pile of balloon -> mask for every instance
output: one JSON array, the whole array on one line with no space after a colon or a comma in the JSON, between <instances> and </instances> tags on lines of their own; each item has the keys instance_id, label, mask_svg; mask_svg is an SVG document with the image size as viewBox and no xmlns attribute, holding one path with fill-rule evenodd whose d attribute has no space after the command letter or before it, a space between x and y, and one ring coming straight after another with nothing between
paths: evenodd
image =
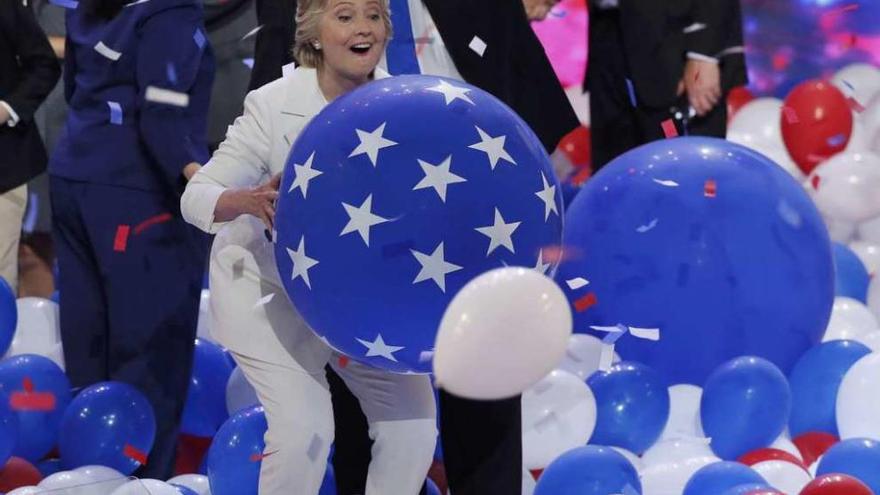
<instances>
[{"instance_id":1,"label":"pile of balloon","mask_svg":"<svg viewBox=\"0 0 880 495\"><path fill-rule=\"evenodd\" d=\"M537 137L511 110L477 87L427 76L407 76L374 82L334 101L305 129L291 151L288 163L301 164L315 153L313 178L306 196L296 165L286 168L276 215L276 260L286 294L317 335L350 358L397 373L432 373L437 386L460 396L489 400L522 394L523 484L525 495L659 495L880 494L880 283L876 277L880 239L880 159L857 143L858 133L879 132L880 72L858 66L842 73L840 85L808 81L782 102L751 101L732 118L732 140L686 137L655 142L625 153L588 180L564 209L561 185ZM16 299L6 285L0 287L0 426L0 492L94 494L256 495L267 421L253 389L211 333L210 292L205 290L178 456L179 477L161 481L130 478L149 458L156 422L144 395L126 384L106 381L73 393L63 371L56 304L40 299ZM348 230L352 207L340 208L340 200L356 201L382 221ZM369 132L384 132L385 143L373 152L350 153ZM444 493L444 482L432 468L431 494ZM327 470L321 495L335 493L332 469Z\"/></svg>"}]
</instances>

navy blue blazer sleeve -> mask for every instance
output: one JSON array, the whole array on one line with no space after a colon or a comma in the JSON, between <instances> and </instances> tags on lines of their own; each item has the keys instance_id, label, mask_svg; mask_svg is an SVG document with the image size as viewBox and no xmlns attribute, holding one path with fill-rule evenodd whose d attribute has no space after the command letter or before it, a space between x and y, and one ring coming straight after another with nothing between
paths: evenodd
<instances>
[{"instance_id":1,"label":"navy blue blazer sleeve","mask_svg":"<svg viewBox=\"0 0 880 495\"><path fill-rule=\"evenodd\" d=\"M36 110L55 86L61 73L59 64L46 37L28 6L19 1L9 1L8 4L12 6L12 17L0 16L0 20L11 24L0 26L4 32L11 33L10 39L18 59L21 76L15 86L2 98L15 112L22 121L31 121Z\"/></svg>"},{"instance_id":2,"label":"navy blue blazer sleeve","mask_svg":"<svg viewBox=\"0 0 880 495\"><path fill-rule=\"evenodd\" d=\"M158 12L143 23L139 32L136 75L138 87L138 95L141 106L139 128L148 151L171 184L177 182L184 167L191 162L204 163L209 159L207 148L202 145L203 137L192 136L193 120L205 120L207 115L191 115L207 109L188 110L197 84L204 84L199 78L204 77L202 59L210 56L207 38L202 26L202 11L194 6L184 6Z\"/></svg>"}]
</instances>

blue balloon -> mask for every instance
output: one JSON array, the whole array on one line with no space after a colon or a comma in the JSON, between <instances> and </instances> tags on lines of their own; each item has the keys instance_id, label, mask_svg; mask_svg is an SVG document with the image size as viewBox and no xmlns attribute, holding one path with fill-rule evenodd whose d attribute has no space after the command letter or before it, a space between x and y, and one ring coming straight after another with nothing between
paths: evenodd
<instances>
[{"instance_id":1,"label":"blue balloon","mask_svg":"<svg viewBox=\"0 0 880 495\"><path fill-rule=\"evenodd\" d=\"M753 450L769 446L784 430L791 407L791 393L785 377L773 363L761 358L747 356L734 359L722 365L707 379L701 400L701 419L705 435L712 439L711 448L721 459L732 460Z\"/></svg>"},{"instance_id":2,"label":"blue balloon","mask_svg":"<svg viewBox=\"0 0 880 495\"><path fill-rule=\"evenodd\" d=\"M560 245L562 233L561 195L547 154L530 128L508 107L488 93L463 82L428 76L401 76L372 82L336 99L314 118L299 136L289 156L276 211L276 262L286 291L312 329L336 349L366 364L397 372L429 373L436 332L449 301L465 284L482 273L503 265L554 268L543 248Z\"/></svg>"},{"instance_id":3,"label":"blue balloon","mask_svg":"<svg viewBox=\"0 0 880 495\"><path fill-rule=\"evenodd\" d=\"M18 433L13 455L23 458L31 462L39 461L56 446L61 423L64 413L72 398L70 382L61 368L47 357L30 354L24 354L0 360L0 390L10 398L12 408L16 413L18 421Z\"/></svg>"},{"instance_id":4,"label":"blue balloon","mask_svg":"<svg viewBox=\"0 0 880 495\"><path fill-rule=\"evenodd\" d=\"M45 478L60 471L64 470L61 463L61 460L56 458L43 460L35 465L35 466L40 472L43 478Z\"/></svg>"},{"instance_id":5,"label":"blue balloon","mask_svg":"<svg viewBox=\"0 0 880 495\"><path fill-rule=\"evenodd\" d=\"M636 469L632 465L625 457L611 448L588 445L570 450L553 461L543 472L538 480L534 495L606 495L620 493L640 495L642 489Z\"/></svg>"},{"instance_id":6,"label":"blue balloon","mask_svg":"<svg viewBox=\"0 0 880 495\"><path fill-rule=\"evenodd\" d=\"M226 389L229 378L234 368L226 352L221 346L203 339L196 339L191 377L181 423L181 432L191 435L202 437L212 437L229 416L226 403Z\"/></svg>"},{"instance_id":7,"label":"blue balloon","mask_svg":"<svg viewBox=\"0 0 880 495\"><path fill-rule=\"evenodd\" d=\"M18 318L15 293L5 279L0 276L0 356L4 355L11 344L17 324L17 318Z\"/></svg>"},{"instance_id":8,"label":"blue balloon","mask_svg":"<svg viewBox=\"0 0 880 495\"><path fill-rule=\"evenodd\" d=\"M197 492L190 488L183 485L177 484L172 484L170 485L174 487L183 495L199 495Z\"/></svg>"},{"instance_id":9,"label":"blue balloon","mask_svg":"<svg viewBox=\"0 0 880 495\"><path fill-rule=\"evenodd\" d=\"M824 454L819 463L816 473L817 477L826 474L836 473L848 475L861 481L865 484L875 493L880 493L880 442L872 439L858 438L854 439L848 439L834 445Z\"/></svg>"},{"instance_id":10,"label":"blue balloon","mask_svg":"<svg viewBox=\"0 0 880 495\"><path fill-rule=\"evenodd\" d=\"M870 281L870 276L864 264L858 256L847 246L836 242L833 242L833 252L835 272L835 291L837 296L849 297L860 301L864 303L867 301L867 294Z\"/></svg>"},{"instance_id":11,"label":"blue balloon","mask_svg":"<svg viewBox=\"0 0 880 495\"><path fill-rule=\"evenodd\" d=\"M318 493L318 495L337 495L337 489L335 479L335 475L334 470L332 465L328 463L325 471L323 481Z\"/></svg>"},{"instance_id":12,"label":"blue balloon","mask_svg":"<svg viewBox=\"0 0 880 495\"><path fill-rule=\"evenodd\" d=\"M684 488L683 495L718 495L729 489L742 485L751 484L768 486L766 480L759 474L751 468L737 462L726 461L707 465L699 469L690 479Z\"/></svg>"},{"instance_id":13,"label":"blue balloon","mask_svg":"<svg viewBox=\"0 0 880 495\"><path fill-rule=\"evenodd\" d=\"M266 417L262 406L256 406L236 413L221 426L213 440L207 455L207 473L212 495L257 495L262 457L265 446L264 437L267 427Z\"/></svg>"},{"instance_id":14,"label":"blue balloon","mask_svg":"<svg viewBox=\"0 0 880 495\"><path fill-rule=\"evenodd\" d=\"M152 448L156 432L156 422L152 406L146 397L133 386L120 382L109 381L93 385L81 391L71 402L62 418L59 437L59 448L62 465L66 470L88 465L102 465L110 467L126 475L130 474L140 467Z\"/></svg>"},{"instance_id":15,"label":"blue balloon","mask_svg":"<svg viewBox=\"0 0 880 495\"><path fill-rule=\"evenodd\" d=\"M576 309L574 329L614 325L662 329L659 342L625 336L615 346L623 359L645 363L661 373L670 383L702 384L715 367L739 355L756 355L771 360L786 373L802 353L822 339L833 306L833 263L827 230L816 208L799 183L767 157L734 143L712 138L689 137L652 142L621 155L586 182L566 213L564 239L565 255L556 277ZM580 277L590 280L590 285L572 290L564 281Z\"/></svg>"},{"instance_id":16,"label":"blue balloon","mask_svg":"<svg viewBox=\"0 0 880 495\"><path fill-rule=\"evenodd\" d=\"M430 478L426 480L426 495L443 495L440 490L434 482Z\"/></svg>"},{"instance_id":17,"label":"blue balloon","mask_svg":"<svg viewBox=\"0 0 880 495\"><path fill-rule=\"evenodd\" d=\"M792 395L792 408L788 424L792 437L813 431L819 431L829 433L839 437L836 418L836 407L838 390L846 372L862 357L870 353L870 348L856 341L844 340L838 340L823 343L809 350L796 364L788 378Z\"/></svg>"},{"instance_id":18,"label":"blue balloon","mask_svg":"<svg viewBox=\"0 0 880 495\"><path fill-rule=\"evenodd\" d=\"M670 404L668 385L657 372L645 365L633 362L623 362L613 365L607 372L598 371L588 378L587 383L595 396L597 407L597 419L595 429L590 440L591 444L621 447L639 455L652 446L660 436L669 418Z\"/></svg>"},{"instance_id":19,"label":"blue balloon","mask_svg":"<svg viewBox=\"0 0 880 495\"><path fill-rule=\"evenodd\" d=\"M19 427L17 414L10 408L10 398L4 393L0 392L0 466L5 465L8 459L12 456L17 443L18 431Z\"/></svg>"}]
</instances>

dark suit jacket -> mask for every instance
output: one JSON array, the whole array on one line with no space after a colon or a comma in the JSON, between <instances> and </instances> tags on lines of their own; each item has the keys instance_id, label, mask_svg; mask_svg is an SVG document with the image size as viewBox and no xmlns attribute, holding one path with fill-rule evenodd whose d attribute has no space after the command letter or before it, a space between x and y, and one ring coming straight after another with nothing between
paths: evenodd
<instances>
[{"instance_id":1,"label":"dark suit jacket","mask_svg":"<svg viewBox=\"0 0 880 495\"><path fill-rule=\"evenodd\" d=\"M458 70L466 81L491 93L515 110L533 129L549 152L553 152L561 137L580 125L539 41L532 30L520 0L423 0L435 23ZM280 67L291 60L290 53L295 29L293 21L285 22L295 16L295 0L257 0L257 13L263 27L258 35L251 87L255 88L280 76ZM475 35L488 45L482 57L469 47Z\"/></svg>"},{"instance_id":2,"label":"dark suit jacket","mask_svg":"<svg viewBox=\"0 0 880 495\"><path fill-rule=\"evenodd\" d=\"M47 159L46 152L33 118L35 111L54 87L60 75L60 66L43 31L39 26L30 7L17 0L0 0L0 99L6 102L21 119L14 128L0 123L0 193L21 185L45 170Z\"/></svg>"},{"instance_id":3,"label":"dark suit jacket","mask_svg":"<svg viewBox=\"0 0 880 495\"><path fill-rule=\"evenodd\" d=\"M726 90L746 83L745 61L741 50L737 53L735 49L743 46L741 7L739 0L619 0L620 27L629 70L639 99L645 104L652 107L663 107L674 102L677 85L682 76L688 51L720 58L722 67L722 86ZM733 49L734 53L728 54L724 51ZM689 26L692 32L684 33Z\"/></svg>"}]
</instances>

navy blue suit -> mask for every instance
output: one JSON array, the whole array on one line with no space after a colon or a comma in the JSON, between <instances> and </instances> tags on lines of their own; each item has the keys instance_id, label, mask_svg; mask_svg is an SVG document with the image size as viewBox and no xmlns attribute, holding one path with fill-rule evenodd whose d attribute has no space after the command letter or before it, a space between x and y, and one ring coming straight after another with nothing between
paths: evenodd
<instances>
[{"instance_id":1,"label":"navy blue suit","mask_svg":"<svg viewBox=\"0 0 880 495\"><path fill-rule=\"evenodd\" d=\"M53 228L59 264L60 320L68 375L76 388L107 380L123 381L138 387L151 401L157 417L157 437L146 466L136 473L143 477L166 479L172 475L178 424L187 393L207 241L181 219L178 206L184 183L181 170L190 162L207 162L206 123L214 63L202 26L203 12L196 0L149 0L128 5L110 20L94 17L78 8L68 11L65 92L70 108L66 125L49 165L53 211Z\"/></svg>"}]
</instances>

